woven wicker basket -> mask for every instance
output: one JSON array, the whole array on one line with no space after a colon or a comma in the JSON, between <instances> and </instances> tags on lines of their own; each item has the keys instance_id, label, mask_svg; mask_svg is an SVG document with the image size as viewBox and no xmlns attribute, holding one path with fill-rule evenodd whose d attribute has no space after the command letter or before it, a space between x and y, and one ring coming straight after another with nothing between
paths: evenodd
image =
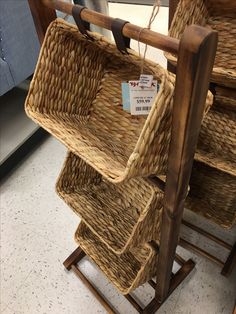
<instances>
[{"instance_id":1,"label":"woven wicker basket","mask_svg":"<svg viewBox=\"0 0 236 314\"><path fill-rule=\"evenodd\" d=\"M236 89L228 88L220 86L215 86L215 91L214 106L223 108L236 112Z\"/></svg>"},{"instance_id":2,"label":"woven wicker basket","mask_svg":"<svg viewBox=\"0 0 236 314\"><path fill-rule=\"evenodd\" d=\"M190 183L190 191L189 196L186 200L186 207L203 216L224 228L231 228L236 222L236 169L230 171L232 172L223 170L218 167L218 169L211 164L205 164L204 162L194 161Z\"/></svg>"},{"instance_id":3,"label":"woven wicker basket","mask_svg":"<svg viewBox=\"0 0 236 314\"><path fill-rule=\"evenodd\" d=\"M102 242L104 242L114 253L121 254L130 247L134 247L145 242L155 239L158 241L160 232L160 222L161 218L163 193L153 184L142 178L132 179L125 182L114 185L105 179L95 170L78 157L70 152L67 157L62 171L59 177L56 188L59 195L83 220Z\"/></svg>"},{"instance_id":4,"label":"woven wicker basket","mask_svg":"<svg viewBox=\"0 0 236 314\"><path fill-rule=\"evenodd\" d=\"M97 265L114 285L118 289L124 294L127 294L150 279L155 276L158 256L156 251L148 244L135 248L124 254L118 256L107 248L107 246L103 244L83 222L81 222L75 234L75 240L85 252Z\"/></svg>"},{"instance_id":5,"label":"woven wicker basket","mask_svg":"<svg viewBox=\"0 0 236 314\"><path fill-rule=\"evenodd\" d=\"M236 168L236 112L224 109L221 105L218 107L214 106L208 113L203 120L199 137L197 149L197 153L195 157L199 160L204 161L209 164L211 163L215 163L215 166L225 170L229 172Z\"/></svg>"},{"instance_id":6,"label":"woven wicker basket","mask_svg":"<svg viewBox=\"0 0 236 314\"><path fill-rule=\"evenodd\" d=\"M73 152L79 156L110 181L116 183L132 177L154 174L165 175L170 137L174 81L174 76L158 65L146 59L144 71L153 75L160 85L155 101L148 116L134 117L122 109L121 100L121 82L139 78L142 59L130 49L128 54L123 54L118 51L115 45L100 35L92 33L93 41L84 38L79 32L76 27L58 18L49 27L42 48L34 76L25 105L27 114L34 120L55 136ZM206 104L206 112L212 102L212 96L209 92Z\"/></svg>"},{"instance_id":7,"label":"woven wicker basket","mask_svg":"<svg viewBox=\"0 0 236 314\"><path fill-rule=\"evenodd\" d=\"M212 75L212 81L231 87L236 87L236 0L180 0L171 25L169 33L171 37L180 38L187 25L196 24L210 27L218 32L219 36L219 40L218 45L215 62ZM166 52L166 56L170 62L176 63L176 57Z\"/></svg>"},{"instance_id":8,"label":"woven wicker basket","mask_svg":"<svg viewBox=\"0 0 236 314\"><path fill-rule=\"evenodd\" d=\"M153 74L155 79L159 82L160 88L149 115L135 118L121 108L121 81L139 79L141 58L130 49L128 54L123 54L118 51L115 45L100 35L92 33L93 41L84 38L79 32L76 27L58 18L49 27L43 44L35 73L25 105L27 114L61 141L73 152L82 158L111 182L120 182L127 178L152 174L160 174L164 172L166 167L170 136L172 103L174 86L174 76L158 65L149 61L145 62L145 73Z\"/></svg>"}]
</instances>

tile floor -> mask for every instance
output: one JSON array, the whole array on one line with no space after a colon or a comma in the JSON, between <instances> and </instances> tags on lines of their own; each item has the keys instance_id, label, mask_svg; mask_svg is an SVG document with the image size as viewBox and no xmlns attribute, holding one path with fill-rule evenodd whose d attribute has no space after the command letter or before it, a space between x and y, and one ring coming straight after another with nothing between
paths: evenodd
<instances>
[{"instance_id":1,"label":"tile floor","mask_svg":"<svg viewBox=\"0 0 236 314\"><path fill-rule=\"evenodd\" d=\"M11 174L1 185L1 313L8 314L26 314L43 313L64 314L80 314L106 313L101 306L75 275L64 270L62 262L76 247L73 238L73 234L80 220L63 202L55 193L55 182L65 157L66 149L57 141L50 137L29 156L20 167ZM192 273L174 293L158 313L187 313L195 314L199 313L216 314L220 313L231 314L236 290L236 271L228 279L220 276L218 267L208 261L182 249L178 249L182 256L186 258L192 257L197 263L196 269ZM135 313L126 300L119 294L93 264L86 260L82 264L82 269L98 286L122 314ZM146 285L147 291L141 286L136 292L146 304L152 296L152 291ZM235 236L235 230L228 234L208 224L208 228L214 229L222 238L232 241ZM207 225L204 221L187 212L190 219L197 221L201 225ZM182 230L186 237L194 238L198 243L201 238ZM211 249L217 253L217 248L211 245ZM223 257L225 252L221 252Z\"/></svg>"},{"instance_id":2,"label":"tile floor","mask_svg":"<svg viewBox=\"0 0 236 314\"><path fill-rule=\"evenodd\" d=\"M63 202L55 193L55 183L65 157L66 149L57 141L50 136L46 141L35 150L1 185L1 295L0 312L6 314L32 314L36 313L45 314L51 313L56 314L85 314L106 313L101 306L75 275L64 270L62 262L76 247L73 238L73 234L80 220ZM216 314L220 313L231 314L236 294L236 268L229 278L222 277L219 273L219 268L210 262L183 249L177 249L184 258L192 258L197 263L196 268L161 308L158 313L189 314ZM81 264L81 268L96 284L122 314L136 313L130 305L114 288L92 263L85 259ZM110 15L119 16L132 22L142 25L140 18L149 13L151 7L125 6L115 4L110 6ZM235 240L236 230L234 229L227 233L210 224L193 214L185 212L189 219L212 230L222 238L229 241ZM144 304L148 303L152 297L152 291L147 285L136 290L136 295L141 296ZM166 32L167 10L162 8L161 14L154 28L162 26L160 31ZM164 58L154 50L149 49L148 53L151 58L165 64ZM194 240L199 243L202 239L193 233L183 229L183 235ZM226 252L219 252L216 246L211 243L204 244L220 257L226 256ZM132 17L127 16L132 12Z\"/></svg>"}]
</instances>

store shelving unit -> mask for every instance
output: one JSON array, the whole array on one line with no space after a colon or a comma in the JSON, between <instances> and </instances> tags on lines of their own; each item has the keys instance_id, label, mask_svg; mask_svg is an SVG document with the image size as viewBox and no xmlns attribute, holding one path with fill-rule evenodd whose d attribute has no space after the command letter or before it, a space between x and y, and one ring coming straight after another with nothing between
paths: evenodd
<instances>
[{"instance_id":1,"label":"store shelving unit","mask_svg":"<svg viewBox=\"0 0 236 314\"><path fill-rule=\"evenodd\" d=\"M25 99L27 95L30 81L26 80L2 96L0 98L0 178L2 178L14 168L30 150L40 142L46 136L47 132L41 128L26 116L24 106Z\"/></svg>"}]
</instances>

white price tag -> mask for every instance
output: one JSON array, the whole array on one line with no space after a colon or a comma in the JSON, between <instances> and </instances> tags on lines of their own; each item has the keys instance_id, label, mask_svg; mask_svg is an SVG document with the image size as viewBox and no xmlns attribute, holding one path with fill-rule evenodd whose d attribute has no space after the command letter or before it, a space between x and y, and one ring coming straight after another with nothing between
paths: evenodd
<instances>
[{"instance_id":1,"label":"white price tag","mask_svg":"<svg viewBox=\"0 0 236 314\"><path fill-rule=\"evenodd\" d=\"M139 82L140 81L129 81L130 106L130 109L131 115L147 115L150 111L159 87L156 80L155 79L152 83L151 87L140 87Z\"/></svg>"},{"instance_id":2,"label":"white price tag","mask_svg":"<svg viewBox=\"0 0 236 314\"><path fill-rule=\"evenodd\" d=\"M142 87L151 87L152 85L153 79L153 75L151 75L141 74L139 80L139 86Z\"/></svg>"}]
</instances>

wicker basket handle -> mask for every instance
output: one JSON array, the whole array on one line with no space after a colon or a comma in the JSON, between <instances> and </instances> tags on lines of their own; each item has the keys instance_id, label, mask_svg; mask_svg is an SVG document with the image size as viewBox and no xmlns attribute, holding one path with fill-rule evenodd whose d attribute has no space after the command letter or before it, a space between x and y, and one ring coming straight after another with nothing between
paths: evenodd
<instances>
[{"instance_id":1,"label":"wicker basket handle","mask_svg":"<svg viewBox=\"0 0 236 314\"><path fill-rule=\"evenodd\" d=\"M130 22L117 18L115 19L114 19L111 25L111 29L115 40L116 45L119 51L123 53L128 53L126 48L130 48L130 38L124 36L122 32L124 25Z\"/></svg>"},{"instance_id":2,"label":"wicker basket handle","mask_svg":"<svg viewBox=\"0 0 236 314\"><path fill-rule=\"evenodd\" d=\"M85 6L75 5L74 5L72 9L72 15L80 32L89 39L93 39L92 38L88 33L87 30L90 30L90 24L87 22L83 20L82 20L81 16L81 12L86 8Z\"/></svg>"}]
</instances>

